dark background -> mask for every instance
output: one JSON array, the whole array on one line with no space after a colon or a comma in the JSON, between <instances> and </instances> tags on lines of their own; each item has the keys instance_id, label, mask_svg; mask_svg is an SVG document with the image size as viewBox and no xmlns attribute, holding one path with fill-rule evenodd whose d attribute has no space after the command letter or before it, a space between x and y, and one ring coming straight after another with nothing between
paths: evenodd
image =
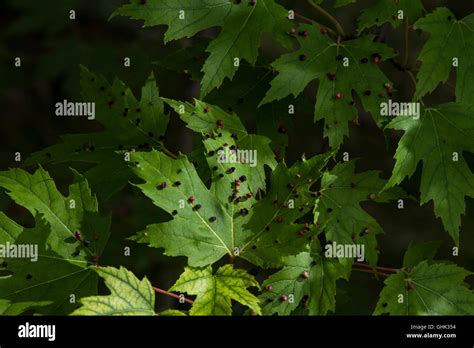
<instances>
[{"instance_id":1,"label":"dark background","mask_svg":"<svg viewBox=\"0 0 474 348\"><path fill-rule=\"evenodd\" d=\"M99 126L93 122L75 118L59 118L54 116L54 104L64 99L81 100L79 87L79 64L83 64L93 71L105 75L110 81L116 76L132 87L137 97L150 71L154 70L162 97L189 100L199 96L199 84L182 73L151 64L180 48L194 45L202 37L214 37L219 29L207 30L194 38L163 45L165 27L141 28L141 22L118 17L109 21L108 16L124 1L108 0L0 0L0 171L16 166L13 153L20 152L25 160L29 154L61 141L59 135L100 130ZM100 207L104 213L112 212L113 220L110 242L101 261L102 265L123 265L140 276L146 275L155 286L168 289L179 276L185 264L185 258L169 258L162 255L161 250L149 248L124 240L146 226L164 219L164 214L139 192L128 187ZM442 226L440 219L435 219L431 202L422 207L415 201L406 202L405 209L399 211L394 204L362 204L384 227L385 234L378 238L381 251L379 265L399 268L405 250L411 241L443 240L443 245L438 257L448 259L474 271L474 200L467 197L467 214L463 217L460 238L460 257L450 257L453 242ZM377 128L369 116L361 113L359 127L351 126L350 138L345 141L342 151L348 151L353 159L359 157L358 170L381 170L383 177L388 178L394 163L393 156L400 133L385 133ZM296 115L288 126L289 144L286 156L287 164L295 161L304 151L309 157L327 147L322 138L322 123L312 121L315 84L307 88L304 95L310 102L301 101L307 107ZM372 314L383 283L370 275L353 273L350 284L342 282L338 290L337 309L340 314ZM172 115L165 139L166 146L176 152L189 153L200 140L191 131L187 130L176 115ZM355 34L355 23L361 9L374 1L360 0L356 4L333 10L331 2L323 4L342 24L346 33ZM407 74L386 61L381 67L397 88L395 99L409 100L415 89ZM474 1L428 1L423 2L428 12L439 6L447 6L460 18L474 12ZM0 191L0 208L17 221L27 226L33 223L32 217ZM67 165L50 165L45 167L51 174L64 194L72 177ZM424 100L428 106L454 100L452 87L443 85ZM427 36L410 30L410 64L416 69L416 59ZM280 2L308 17L330 25L301 0ZM388 44L402 51L402 30L383 26L383 34ZM270 62L282 50L264 36L261 56ZM255 118L259 111L244 98L242 107L247 107L245 122L251 132L256 132ZM419 198L420 166L413 178L404 182L403 187ZM177 307L175 300L157 294L158 309ZM132 257L123 256L123 246L132 247ZM22 57L22 68L14 68L14 57ZM123 67L123 57L131 57L131 68ZM474 169L474 155L465 154L470 166ZM70 9L76 10L76 20L69 20ZM87 169L84 165L72 164L79 170ZM248 69L243 67L236 77ZM455 79L454 74L450 80L451 85Z\"/></svg>"}]
</instances>

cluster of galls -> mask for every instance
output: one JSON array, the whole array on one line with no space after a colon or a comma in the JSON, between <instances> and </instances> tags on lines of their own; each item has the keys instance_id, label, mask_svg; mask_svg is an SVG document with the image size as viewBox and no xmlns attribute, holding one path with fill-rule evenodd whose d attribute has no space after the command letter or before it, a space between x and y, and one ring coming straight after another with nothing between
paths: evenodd
<instances>
[{"instance_id":1,"label":"cluster of galls","mask_svg":"<svg viewBox=\"0 0 474 348\"><path fill-rule=\"evenodd\" d=\"M289 299L288 295L284 294L283 294L279 296L279 300L282 302L285 302L289 300ZM306 280L310 277L310 273L307 271L303 271L300 276L305 280ZM268 292L273 292L273 287L270 283L265 286L265 290ZM273 302L274 299L270 297L266 299L269 302Z\"/></svg>"}]
</instances>

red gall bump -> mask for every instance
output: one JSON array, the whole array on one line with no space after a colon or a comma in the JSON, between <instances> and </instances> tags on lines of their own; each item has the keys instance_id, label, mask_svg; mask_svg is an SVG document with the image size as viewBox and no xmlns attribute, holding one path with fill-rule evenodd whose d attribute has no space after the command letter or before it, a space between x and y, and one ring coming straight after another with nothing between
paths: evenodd
<instances>
[{"instance_id":1,"label":"red gall bump","mask_svg":"<svg viewBox=\"0 0 474 348\"><path fill-rule=\"evenodd\" d=\"M237 178L234 182L235 186L240 186L241 185L241 181L238 179Z\"/></svg>"},{"instance_id":2,"label":"red gall bump","mask_svg":"<svg viewBox=\"0 0 474 348\"><path fill-rule=\"evenodd\" d=\"M408 283L407 288L407 290L411 290L414 289L414 285L412 283Z\"/></svg>"},{"instance_id":3,"label":"red gall bump","mask_svg":"<svg viewBox=\"0 0 474 348\"><path fill-rule=\"evenodd\" d=\"M264 288L268 291L272 291L273 289L272 285L270 284L269 284Z\"/></svg>"},{"instance_id":4,"label":"red gall bump","mask_svg":"<svg viewBox=\"0 0 474 348\"><path fill-rule=\"evenodd\" d=\"M309 272L308 271L304 271L302 274L302 276L304 279L308 279L309 277Z\"/></svg>"},{"instance_id":5,"label":"red gall bump","mask_svg":"<svg viewBox=\"0 0 474 348\"><path fill-rule=\"evenodd\" d=\"M210 110L208 106L206 106L203 111L206 113L208 113Z\"/></svg>"},{"instance_id":6,"label":"red gall bump","mask_svg":"<svg viewBox=\"0 0 474 348\"><path fill-rule=\"evenodd\" d=\"M251 0L250 3L251 6L255 6L257 2L257 0Z\"/></svg>"},{"instance_id":7,"label":"red gall bump","mask_svg":"<svg viewBox=\"0 0 474 348\"><path fill-rule=\"evenodd\" d=\"M280 300L284 302L287 301L288 301L288 296L286 295L281 295L280 298Z\"/></svg>"},{"instance_id":8,"label":"red gall bump","mask_svg":"<svg viewBox=\"0 0 474 348\"><path fill-rule=\"evenodd\" d=\"M218 129L222 129L223 125L223 124L222 120L217 120L216 124Z\"/></svg>"},{"instance_id":9,"label":"red gall bump","mask_svg":"<svg viewBox=\"0 0 474 348\"><path fill-rule=\"evenodd\" d=\"M253 196L252 192L248 192L246 195L247 198L252 198Z\"/></svg>"},{"instance_id":10,"label":"red gall bump","mask_svg":"<svg viewBox=\"0 0 474 348\"><path fill-rule=\"evenodd\" d=\"M297 34L300 36L307 37L309 34L307 30L303 30L305 31L301 31Z\"/></svg>"},{"instance_id":11,"label":"red gall bump","mask_svg":"<svg viewBox=\"0 0 474 348\"><path fill-rule=\"evenodd\" d=\"M335 81L336 79L336 74L329 72L328 71L327 75L330 80Z\"/></svg>"},{"instance_id":12,"label":"red gall bump","mask_svg":"<svg viewBox=\"0 0 474 348\"><path fill-rule=\"evenodd\" d=\"M326 27L322 27L321 30L322 35L323 34L327 34L328 32L328 28Z\"/></svg>"},{"instance_id":13,"label":"red gall bump","mask_svg":"<svg viewBox=\"0 0 474 348\"><path fill-rule=\"evenodd\" d=\"M378 64L381 60L382 57L378 54L376 53L372 55L372 59L373 63Z\"/></svg>"},{"instance_id":14,"label":"red gall bump","mask_svg":"<svg viewBox=\"0 0 474 348\"><path fill-rule=\"evenodd\" d=\"M80 231L76 231L74 234L74 235L77 240L81 240L81 233Z\"/></svg>"},{"instance_id":15,"label":"red gall bump","mask_svg":"<svg viewBox=\"0 0 474 348\"><path fill-rule=\"evenodd\" d=\"M188 198L188 202L190 203L193 203L195 200L195 196L191 196Z\"/></svg>"},{"instance_id":16,"label":"red gall bump","mask_svg":"<svg viewBox=\"0 0 474 348\"><path fill-rule=\"evenodd\" d=\"M294 27L290 29L290 34L295 34L297 32L296 27L295 29Z\"/></svg>"},{"instance_id":17,"label":"red gall bump","mask_svg":"<svg viewBox=\"0 0 474 348\"><path fill-rule=\"evenodd\" d=\"M335 98L338 100L342 99L342 93L338 92L335 94Z\"/></svg>"}]
</instances>

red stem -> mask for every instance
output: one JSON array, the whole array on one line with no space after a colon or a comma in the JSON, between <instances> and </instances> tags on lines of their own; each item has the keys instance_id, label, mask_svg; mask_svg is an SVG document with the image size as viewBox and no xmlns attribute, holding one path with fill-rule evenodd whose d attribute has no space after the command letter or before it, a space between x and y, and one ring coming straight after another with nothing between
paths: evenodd
<instances>
[{"instance_id":1,"label":"red stem","mask_svg":"<svg viewBox=\"0 0 474 348\"><path fill-rule=\"evenodd\" d=\"M174 298L179 299L181 298L180 295L175 294L164 290L156 287L153 287L153 290L157 292ZM185 298L184 297L185 302L190 303L188 304L193 304L194 302L195 301Z\"/></svg>"},{"instance_id":2,"label":"red stem","mask_svg":"<svg viewBox=\"0 0 474 348\"><path fill-rule=\"evenodd\" d=\"M393 273L395 273L399 272L399 269L393 268L384 267L380 266L376 266L376 269L382 271ZM373 267L367 264L361 263L356 263L353 265L355 265L366 268L371 269Z\"/></svg>"}]
</instances>

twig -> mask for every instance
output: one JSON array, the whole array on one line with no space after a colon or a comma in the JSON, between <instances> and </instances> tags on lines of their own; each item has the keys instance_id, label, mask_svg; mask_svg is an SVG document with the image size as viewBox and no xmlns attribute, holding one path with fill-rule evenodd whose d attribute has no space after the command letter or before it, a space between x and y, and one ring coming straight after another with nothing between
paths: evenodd
<instances>
[{"instance_id":1,"label":"twig","mask_svg":"<svg viewBox=\"0 0 474 348\"><path fill-rule=\"evenodd\" d=\"M311 0L307 0L308 4L311 6L330 21L336 30L339 35L345 37L345 34L343 29L340 23L329 13L323 8Z\"/></svg>"},{"instance_id":2,"label":"twig","mask_svg":"<svg viewBox=\"0 0 474 348\"><path fill-rule=\"evenodd\" d=\"M372 270L367 269L363 269L353 268L353 271L361 272L366 273L375 274L380 275L385 277L389 277L390 275L386 273L380 272L375 272Z\"/></svg>"},{"instance_id":3,"label":"twig","mask_svg":"<svg viewBox=\"0 0 474 348\"><path fill-rule=\"evenodd\" d=\"M386 267L378 266L376 266L377 271L384 271L392 273L396 273L399 272L399 269ZM372 269L372 266L368 265L369 264L359 263L355 263L354 266L359 266L365 268Z\"/></svg>"},{"instance_id":4,"label":"twig","mask_svg":"<svg viewBox=\"0 0 474 348\"><path fill-rule=\"evenodd\" d=\"M164 290L156 287L153 287L153 290L156 292L172 297L177 299L181 299L182 298L181 296ZM190 304L193 304L194 302L195 301L185 298L184 297L184 301Z\"/></svg>"}]
</instances>

